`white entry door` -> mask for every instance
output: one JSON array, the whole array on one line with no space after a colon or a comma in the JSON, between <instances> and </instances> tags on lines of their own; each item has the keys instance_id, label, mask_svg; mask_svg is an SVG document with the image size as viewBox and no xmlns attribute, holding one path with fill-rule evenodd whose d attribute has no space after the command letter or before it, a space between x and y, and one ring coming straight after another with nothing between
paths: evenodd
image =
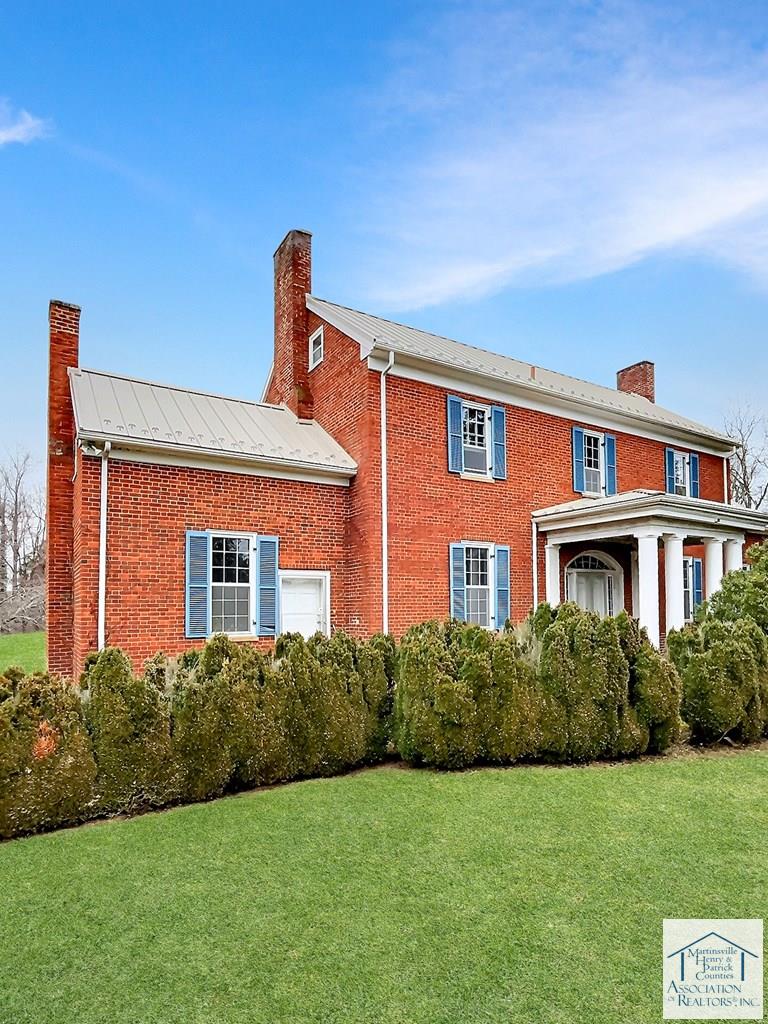
<instances>
[{"instance_id":1,"label":"white entry door","mask_svg":"<svg viewBox=\"0 0 768 1024\"><path fill-rule=\"evenodd\" d=\"M583 609L594 612L601 616L605 616L608 612L608 574L600 572L572 572L570 576L574 593L573 600Z\"/></svg>"},{"instance_id":2,"label":"white entry door","mask_svg":"<svg viewBox=\"0 0 768 1024\"><path fill-rule=\"evenodd\" d=\"M308 638L318 632L328 633L328 624L326 618L327 597L326 592L327 581L324 575L286 573L281 574L281 632L297 632Z\"/></svg>"}]
</instances>

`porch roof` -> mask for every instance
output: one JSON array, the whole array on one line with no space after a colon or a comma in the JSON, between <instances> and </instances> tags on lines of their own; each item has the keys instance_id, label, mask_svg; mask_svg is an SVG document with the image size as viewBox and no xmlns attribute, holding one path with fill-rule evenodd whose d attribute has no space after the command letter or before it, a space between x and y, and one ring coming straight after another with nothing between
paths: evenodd
<instances>
[{"instance_id":1,"label":"porch roof","mask_svg":"<svg viewBox=\"0 0 768 1024\"><path fill-rule=\"evenodd\" d=\"M607 497L585 497L534 511L532 515L539 529L550 533L564 531L573 532L586 530L596 536L600 531L609 536L632 535L643 528L711 535L741 533L768 534L768 514L724 503L686 497L653 490L638 489Z\"/></svg>"}]
</instances>

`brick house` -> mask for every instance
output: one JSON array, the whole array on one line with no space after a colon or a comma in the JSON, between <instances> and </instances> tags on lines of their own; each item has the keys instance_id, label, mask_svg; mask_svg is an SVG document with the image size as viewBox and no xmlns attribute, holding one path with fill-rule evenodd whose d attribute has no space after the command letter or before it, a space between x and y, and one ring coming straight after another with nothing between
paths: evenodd
<instances>
[{"instance_id":1,"label":"brick house","mask_svg":"<svg viewBox=\"0 0 768 1024\"><path fill-rule=\"evenodd\" d=\"M278 631L342 628L360 636L383 630L399 635L416 621L452 615L491 627L522 618L539 599L557 603L566 597L603 614L631 610L657 644L719 586L723 572L742 568L745 546L766 535L768 517L729 504L731 438L655 405L654 365L643 361L618 372L616 389L594 385L328 302L311 295L311 240L308 232L291 231L275 253L275 359L260 402L222 397L79 368L79 307L56 301L50 304L47 603L50 669L77 673L87 652L109 643L123 647L136 664L160 649L174 655L219 630L251 642L270 645Z\"/></svg>"}]
</instances>

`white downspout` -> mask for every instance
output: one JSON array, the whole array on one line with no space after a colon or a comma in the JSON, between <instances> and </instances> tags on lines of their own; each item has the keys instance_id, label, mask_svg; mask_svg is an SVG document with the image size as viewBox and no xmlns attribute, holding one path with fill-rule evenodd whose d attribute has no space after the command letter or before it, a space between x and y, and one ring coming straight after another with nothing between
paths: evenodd
<instances>
[{"instance_id":1,"label":"white downspout","mask_svg":"<svg viewBox=\"0 0 768 1024\"><path fill-rule=\"evenodd\" d=\"M532 582L533 604L533 610L535 611L538 605L538 547L537 524L534 518L532 521Z\"/></svg>"},{"instance_id":2,"label":"white downspout","mask_svg":"<svg viewBox=\"0 0 768 1024\"><path fill-rule=\"evenodd\" d=\"M98 591L98 608L97 631L98 651L104 650L105 644L106 584L107 528L108 467L108 459L112 444L107 440L101 453L100 508Z\"/></svg>"},{"instance_id":3,"label":"white downspout","mask_svg":"<svg viewBox=\"0 0 768 1024\"><path fill-rule=\"evenodd\" d=\"M386 390L386 377L394 365L395 357L394 352L390 351L387 366L381 371L380 380L381 468L381 508L382 574L382 632L387 635L389 627L388 601L389 597L388 568L388 515L387 450L387 413Z\"/></svg>"}]
</instances>

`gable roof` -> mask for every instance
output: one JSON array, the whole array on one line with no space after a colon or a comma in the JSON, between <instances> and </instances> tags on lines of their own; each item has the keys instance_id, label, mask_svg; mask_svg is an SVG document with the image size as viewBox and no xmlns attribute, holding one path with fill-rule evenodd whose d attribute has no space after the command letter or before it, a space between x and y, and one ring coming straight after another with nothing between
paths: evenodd
<instances>
[{"instance_id":1,"label":"gable roof","mask_svg":"<svg viewBox=\"0 0 768 1024\"><path fill-rule=\"evenodd\" d=\"M691 435L730 448L735 443L727 435L664 408L641 397L601 385L591 383L409 326L404 325L308 295L306 301L307 307L359 343L364 357L375 349L421 360L448 368L493 379L497 384L544 399L548 398L622 418L645 422L648 426Z\"/></svg>"},{"instance_id":2,"label":"gable roof","mask_svg":"<svg viewBox=\"0 0 768 1024\"><path fill-rule=\"evenodd\" d=\"M262 404L85 369L71 368L69 373L78 439L109 442L120 446L146 450L159 449L268 464L273 466L301 468L349 477L355 474L357 464L338 443L315 421L300 420L285 406Z\"/></svg>"}]
</instances>

